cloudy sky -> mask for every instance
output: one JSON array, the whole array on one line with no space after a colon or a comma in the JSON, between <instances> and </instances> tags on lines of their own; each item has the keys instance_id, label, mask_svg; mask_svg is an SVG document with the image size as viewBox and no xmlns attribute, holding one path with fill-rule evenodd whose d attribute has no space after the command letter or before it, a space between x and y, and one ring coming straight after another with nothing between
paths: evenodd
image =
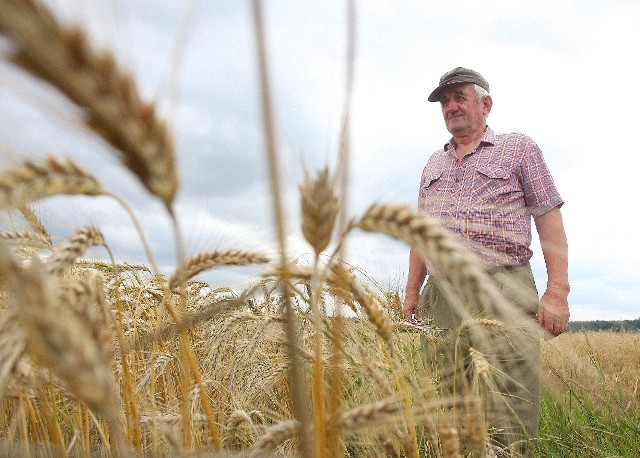
<instances>
[{"instance_id":1,"label":"cloudy sky","mask_svg":"<svg viewBox=\"0 0 640 458\"><path fill-rule=\"evenodd\" d=\"M636 75L640 74L640 4L635 0L568 0L459 2L368 0L356 2L356 52L352 103L350 215L357 216L374 202L416 206L419 176L429 155L449 139L438 105L425 101L441 74L456 66L474 67L489 80L494 104L488 123L497 132L524 131L541 146L565 202L563 213L570 246L571 319L634 319L640 317L640 250L636 234L638 145L626 143L638 130L640 99ZM114 51L123 66L133 72L145 97L155 100L175 133L181 188L176 204L188 253L229 248L269 251L276 249L266 168L251 5L250 1L116 0L51 1L61 18L87 26L96 45ZM304 256L310 251L300 238L297 187L304 171L335 165L345 98L346 4L342 1L265 1L263 5L273 98L291 255ZM175 264L175 246L170 221L157 199L150 198L104 144L78 127L78 112L61 97L2 62L0 66L0 158L3 164L28 156L53 154L76 158L110 190L129 201L142 221L156 258L167 273ZM60 240L82 225L97 224L118 260L147 263L133 225L120 207L108 198L65 197L42 200L36 208L51 233ZM401 288L406 280L409 248L380 235L356 233L348 240L347 257L384 287ZM239 286L253 280L259 269L228 269L205 277L214 284ZM544 263L536 241L533 264L539 288L545 285Z\"/></svg>"}]
</instances>

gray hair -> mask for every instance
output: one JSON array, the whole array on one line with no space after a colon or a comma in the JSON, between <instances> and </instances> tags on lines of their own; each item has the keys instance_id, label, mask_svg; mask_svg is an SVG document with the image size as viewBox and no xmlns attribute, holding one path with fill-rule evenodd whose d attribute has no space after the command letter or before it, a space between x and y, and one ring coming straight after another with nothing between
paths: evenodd
<instances>
[{"instance_id":1,"label":"gray hair","mask_svg":"<svg viewBox=\"0 0 640 458\"><path fill-rule=\"evenodd\" d=\"M488 91L477 84L473 84L476 96L477 102L480 102L484 97L489 95Z\"/></svg>"}]
</instances>

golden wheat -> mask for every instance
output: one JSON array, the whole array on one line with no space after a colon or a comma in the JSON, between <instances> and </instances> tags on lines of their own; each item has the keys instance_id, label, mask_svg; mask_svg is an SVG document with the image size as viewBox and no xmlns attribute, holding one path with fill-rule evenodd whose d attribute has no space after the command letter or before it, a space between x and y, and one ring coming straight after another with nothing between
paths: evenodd
<instances>
[{"instance_id":1,"label":"golden wheat","mask_svg":"<svg viewBox=\"0 0 640 458\"><path fill-rule=\"evenodd\" d=\"M113 378L108 366L107 358L102 349L89 333L85 324L68 308L57 303L53 278L43 275L43 268L35 258L27 268L19 267L4 247L0 247L0 265L4 274L8 279L9 288L19 307L19 319L27 334L29 353L57 374L65 383L74 395L86 402L106 419L113 431L117 444L120 449L125 445L120 426L117 398L114 388Z\"/></svg>"},{"instance_id":2,"label":"golden wheat","mask_svg":"<svg viewBox=\"0 0 640 458\"><path fill-rule=\"evenodd\" d=\"M106 190L100 185L96 179L71 159L50 157L43 160L28 160L20 164L13 165L5 169L0 175L0 208L16 207L21 209L26 204L45 197L60 194L75 194L96 195L107 194Z\"/></svg>"},{"instance_id":3,"label":"golden wheat","mask_svg":"<svg viewBox=\"0 0 640 458\"><path fill-rule=\"evenodd\" d=\"M90 247L98 245L105 245L105 241L102 233L97 227L88 226L76 230L74 234L63 244L57 248L53 255L46 261L46 269L48 274L59 277L65 274L73 265L76 259L84 254Z\"/></svg>"},{"instance_id":4,"label":"golden wheat","mask_svg":"<svg viewBox=\"0 0 640 458\"><path fill-rule=\"evenodd\" d=\"M216 250L211 252L201 253L186 260L180 264L169 281L169 288L173 289L182 284L196 275L204 271L220 266L228 266L233 265L240 266L254 264L260 264L268 262L268 258L264 255L260 253L245 252L237 250L226 250L222 251Z\"/></svg>"},{"instance_id":5,"label":"golden wheat","mask_svg":"<svg viewBox=\"0 0 640 458\"><path fill-rule=\"evenodd\" d=\"M167 207L171 206L178 186L173 143L165 123L157 117L153 104L143 102L139 96L132 76L119 69L112 54L108 52L97 53L92 47L84 32L80 28L63 26L46 7L36 0L4 0L0 9L0 32L9 37L15 47L13 60L26 70L54 86L85 110L87 125L120 152L123 163L138 177L149 191L163 199Z\"/></svg>"},{"instance_id":6,"label":"golden wheat","mask_svg":"<svg viewBox=\"0 0 640 458\"><path fill-rule=\"evenodd\" d=\"M339 208L338 199L335 193L335 185L329 174L328 169L319 172L315 178L306 173L304 182L300 185L302 222L302 231L305 238L314 249L316 255L325 250L329 243Z\"/></svg>"},{"instance_id":7,"label":"golden wheat","mask_svg":"<svg viewBox=\"0 0 640 458\"><path fill-rule=\"evenodd\" d=\"M234 442L241 433L242 435L242 426L244 425L253 426L253 421L250 415L245 410L236 410L228 418L226 426L226 435L224 443L228 448L232 447ZM252 434L250 431L248 441L252 442Z\"/></svg>"},{"instance_id":8,"label":"golden wheat","mask_svg":"<svg viewBox=\"0 0 640 458\"><path fill-rule=\"evenodd\" d=\"M260 282L238 295L226 287L211 291L206 283L191 280L195 275L217 266L267 263L265 255L232 250L207 252L183 261L180 247L177 268L167 282L149 255L153 267L78 260L89 247L106 243L99 228L85 227L56 249L43 267L38 259L18 260L6 246L36 240L51 243L46 229L26 205L40 198L61 193L97 195L107 193L95 179L71 160L50 158L11 166L0 175L0 208L20 210L36 232L0 232L0 274L2 278L0 325L0 415L11 420L0 431L9 437L11 450L29 451L30 442L44 441L71 455L108 454L109 435L120 445L115 454L125 455L129 444L140 454L202 454L211 445L253 455L329 455L418 455L416 431L423 428L427 449L446 456L461 456L461 442L481 457L487 436L479 398L466 390L458 398L435 399L437 373L429 372L416 349L417 333L433 340L433 327L397 322L399 297L374 293L338 258L321 265L319 254L329 246L337 213L346 214L345 196L340 204L327 168L314 177L306 175L301 187L302 233L317 255L313 269L290 264L286 254L283 217L281 213L277 159L259 7L255 9L271 179L281 261ZM171 208L178 184L172 141L165 125L156 115L154 105L141 101L131 76L119 69L112 54L95 52L83 31L63 25L36 0L0 0L0 33L10 38L14 62L51 84L84 110L86 124L120 152L124 164L139 177L147 189L165 202L178 226ZM402 207L375 205L350 227L384 233L413 245L452 281L453 289L467 301L481 306L491 318L467 314L459 332L503 332L509 324L499 312L504 302L479 261L435 220ZM496 371L483 348L468 347L475 383L492 388ZM343 302L369 321L326 316L326 304ZM25 378L14 400L7 400L5 386ZM107 421L109 432L93 416L93 410ZM35 358L39 367L29 365L25 349ZM343 143L348 133L348 115L345 120ZM346 144L342 144L341 155L346 163ZM322 339L334 345L330 354ZM165 325L168 311L175 322ZM172 294L181 285L184 294ZM441 417L442 412L460 414Z\"/></svg>"},{"instance_id":9,"label":"golden wheat","mask_svg":"<svg viewBox=\"0 0 640 458\"><path fill-rule=\"evenodd\" d=\"M335 279L336 286L340 287L352 293L354 297L366 312L367 316L374 326L383 340L387 343L391 338L393 328L389 317L387 313L357 281L353 275L339 263L331 263L331 271L333 275L331 279Z\"/></svg>"},{"instance_id":10,"label":"golden wheat","mask_svg":"<svg viewBox=\"0 0 640 458\"><path fill-rule=\"evenodd\" d=\"M488 434L484 419L484 414L481 403L479 398L475 396L466 396L464 400L464 415L461 419L461 437L469 450L471 456L482 456L488 439Z\"/></svg>"},{"instance_id":11,"label":"golden wheat","mask_svg":"<svg viewBox=\"0 0 640 458\"><path fill-rule=\"evenodd\" d=\"M116 320L110 303L105 293L105 288L103 276L96 272L89 272L81 276L75 276L62 280L60 284L60 301L66 303L71 310L77 315L84 324L94 340L98 343L104 354L106 359L110 361L113 351L113 331L116 326Z\"/></svg>"},{"instance_id":12,"label":"golden wheat","mask_svg":"<svg viewBox=\"0 0 640 458\"><path fill-rule=\"evenodd\" d=\"M460 447L460 443L459 430L454 426L443 425L438 427L439 438L443 456L449 458L463 458Z\"/></svg>"},{"instance_id":13,"label":"golden wheat","mask_svg":"<svg viewBox=\"0 0 640 458\"><path fill-rule=\"evenodd\" d=\"M27 246L40 249L41 248L51 248L51 241L38 232L24 231L12 232L0 230L0 239L6 240L21 246Z\"/></svg>"},{"instance_id":14,"label":"golden wheat","mask_svg":"<svg viewBox=\"0 0 640 458\"><path fill-rule=\"evenodd\" d=\"M26 347L26 335L18 320L15 310L11 309L7 310L3 310L0 316L0 400L3 397L11 375L16 365L20 359Z\"/></svg>"},{"instance_id":15,"label":"golden wheat","mask_svg":"<svg viewBox=\"0 0 640 458\"><path fill-rule=\"evenodd\" d=\"M475 293L474 297L470 297L471 303L480 301L482 305L491 306L498 302L499 295L492 290L482 286L487 277L480 260L463 245L462 241L446 230L440 221L427 215L418 213L407 207L373 204L354 225L366 231L381 232L404 241L414 247L440 271L451 279L459 291Z\"/></svg>"},{"instance_id":16,"label":"golden wheat","mask_svg":"<svg viewBox=\"0 0 640 458\"><path fill-rule=\"evenodd\" d=\"M393 392L393 388L389 382L389 374L384 370L380 363L375 362L368 353L367 349L362 345L358 345L358 352L360 357L360 361L363 365L371 378L380 389L384 396L390 396Z\"/></svg>"},{"instance_id":17,"label":"golden wheat","mask_svg":"<svg viewBox=\"0 0 640 458\"><path fill-rule=\"evenodd\" d=\"M41 220L31 206L27 205L22 205L18 209L25 219L35 231L48 241L50 246L52 244L51 237Z\"/></svg>"},{"instance_id":18,"label":"golden wheat","mask_svg":"<svg viewBox=\"0 0 640 458\"><path fill-rule=\"evenodd\" d=\"M347 431L354 431L360 428L371 425L372 423L384 421L389 422L391 417L397 421L396 414L402 411L403 406L398 400L392 399L358 407L342 414L338 423L339 426Z\"/></svg>"},{"instance_id":19,"label":"golden wheat","mask_svg":"<svg viewBox=\"0 0 640 458\"><path fill-rule=\"evenodd\" d=\"M276 424L268 429L266 433L261 437L258 440L250 456L255 457L264 456L268 456L280 445L285 441L297 434L301 424L296 420L288 420Z\"/></svg>"}]
</instances>

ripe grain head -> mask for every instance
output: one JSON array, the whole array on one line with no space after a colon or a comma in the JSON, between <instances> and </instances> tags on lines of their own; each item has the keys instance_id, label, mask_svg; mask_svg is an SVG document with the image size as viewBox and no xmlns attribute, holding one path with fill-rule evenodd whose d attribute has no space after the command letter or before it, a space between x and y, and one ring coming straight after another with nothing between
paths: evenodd
<instances>
[{"instance_id":1,"label":"ripe grain head","mask_svg":"<svg viewBox=\"0 0 640 458\"><path fill-rule=\"evenodd\" d=\"M64 243L56 249L53 255L47 260L46 269L48 274L59 277L65 274L73 265L76 259L84 254L90 247L98 245L105 245L105 241L102 232L97 228L92 226L88 226L79 229Z\"/></svg>"},{"instance_id":2,"label":"ripe grain head","mask_svg":"<svg viewBox=\"0 0 640 458\"><path fill-rule=\"evenodd\" d=\"M172 276L169 281L169 288L172 290L196 275L204 271L217 267L225 265L227 266L234 265L238 266L254 264L262 264L268 262L268 258L263 253L245 252L239 250L231 249L229 250L217 250L198 254L186 260L180 264Z\"/></svg>"},{"instance_id":3,"label":"ripe grain head","mask_svg":"<svg viewBox=\"0 0 640 458\"><path fill-rule=\"evenodd\" d=\"M328 169L325 169L318 173L317 177L312 177L306 172L304 182L300 185L302 218L302 231L304 236L307 241L314 249L316 255L320 254L329 244L339 208L338 198L335 192L335 184L329 174Z\"/></svg>"},{"instance_id":4,"label":"ripe grain head","mask_svg":"<svg viewBox=\"0 0 640 458\"><path fill-rule=\"evenodd\" d=\"M14 46L13 60L24 69L55 87L86 111L85 124L119 151L123 164L138 177L149 191L163 199L168 208L172 204L178 185L173 142L166 125L156 114L154 105L141 100L131 75L121 70L110 52L99 52L95 50L80 27L62 25L51 12L38 1L18 0L4 3L0 11L0 32L9 38Z\"/></svg>"},{"instance_id":5,"label":"ripe grain head","mask_svg":"<svg viewBox=\"0 0 640 458\"><path fill-rule=\"evenodd\" d=\"M0 173L0 208L16 207L21 208L26 204L45 197L60 194L74 194L97 195L106 194L107 192L94 177L71 159L50 157L43 160L35 159L12 165Z\"/></svg>"}]
</instances>

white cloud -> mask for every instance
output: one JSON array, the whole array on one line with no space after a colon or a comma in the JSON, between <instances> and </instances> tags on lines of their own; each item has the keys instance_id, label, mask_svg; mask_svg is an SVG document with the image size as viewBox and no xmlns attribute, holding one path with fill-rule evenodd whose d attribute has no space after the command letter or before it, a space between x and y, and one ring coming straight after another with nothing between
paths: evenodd
<instances>
[{"instance_id":1,"label":"white cloud","mask_svg":"<svg viewBox=\"0 0 640 458\"><path fill-rule=\"evenodd\" d=\"M634 56L640 54L640 5L633 1L474 2L377 1L357 2L356 60L352 114L350 213L357 216L374 201L415 205L419 175L428 155L448 140L438 106L425 100L442 73L458 65L476 68L489 79L495 103L488 123L498 131L525 131L541 146L566 204L563 210L570 248L574 319L637 318L637 281L640 274L640 245L636 243L635 188L639 157L629 140L635 135L640 97L634 78L640 66ZM201 2L194 17L183 1L95 2L56 3L66 18L76 18L91 27L100 46L112 46L134 72L145 96L157 99L174 126L182 184L177 208L189 252L233 246L276 250L265 161L251 12L247 2ZM299 231L297 186L304 161L313 171L335 160L343 108L346 42L346 4L333 1L319 3L265 2L266 42L270 59L283 188L291 253L309 253ZM49 152L76 157L109 188L132 203L163 266L171 266L176 258L172 230L164 210L119 163L111 151L91 135L82 134L75 113L46 91L36 90L3 64L0 68L0 139L5 163L18 155ZM130 222L113 202L66 200L61 205L43 202L41 207L61 238L77 225L93 222L102 227L115 253L145 262ZM389 278L404 278L408 263L408 248L381 235L354 234L348 247L349 258L384 283ZM544 284L544 263L537 247L534 262L538 284ZM240 269L215 278L236 282L250 271ZM183 51L182 58L176 61L175 49ZM186 20L185 36L178 34Z\"/></svg>"}]
</instances>

